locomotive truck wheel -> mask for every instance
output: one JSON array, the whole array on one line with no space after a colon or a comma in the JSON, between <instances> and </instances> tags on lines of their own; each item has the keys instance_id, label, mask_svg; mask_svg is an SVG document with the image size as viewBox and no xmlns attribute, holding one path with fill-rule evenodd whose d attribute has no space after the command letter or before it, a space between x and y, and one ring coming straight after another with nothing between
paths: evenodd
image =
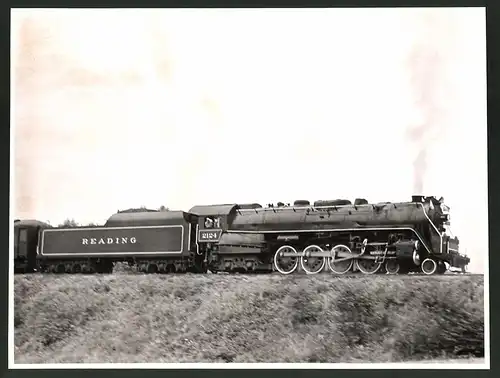
<instances>
[{"instance_id":1,"label":"locomotive truck wheel","mask_svg":"<svg viewBox=\"0 0 500 378\"><path fill-rule=\"evenodd\" d=\"M400 264L395 260L388 260L385 264L385 269L388 275L389 274L396 274L399 272L400 268Z\"/></svg>"},{"instance_id":2,"label":"locomotive truck wheel","mask_svg":"<svg viewBox=\"0 0 500 378\"><path fill-rule=\"evenodd\" d=\"M311 245L305 248L300 259L300 263L303 270L308 274L316 274L320 272L325 268L326 262L325 257L315 257L313 253L323 253L323 249L316 245Z\"/></svg>"},{"instance_id":3,"label":"locomotive truck wheel","mask_svg":"<svg viewBox=\"0 0 500 378\"><path fill-rule=\"evenodd\" d=\"M299 261L298 260L298 254L295 248L285 245L279 248L276 252L274 256L274 265L277 271L282 274L287 275L293 273L297 269ZM284 253L291 253L296 256L283 256Z\"/></svg>"},{"instance_id":4,"label":"locomotive truck wheel","mask_svg":"<svg viewBox=\"0 0 500 378\"><path fill-rule=\"evenodd\" d=\"M152 274L156 274L158 271L158 267L157 265L153 263L149 263L147 266L147 273Z\"/></svg>"},{"instance_id":5,"label":"locomotive truck wheel","mask_svg":"<svg viewBox=\"0 0 500 378\"><path fill-rule=\"evenodd\" d=\"M437 272L438 274L442 274L446 273L447 269L446 263L443 261L439 261L438 263Z\"/></svg>"},{"instance_id":6,"label":"locomotive truck wheel","mask_svg":"<svg viewBox=\"0 0 500 378\"><path fill-rule=\"evenodd\" d=\"M436 261L430 258L427 258L422 262L421 267L422 272L427 275L431 275L435 273L438 268L438 265Z\"/></svg>"},{"instance_id":7,"label":"locomotive truck wheel","mask_svg":"<svg viewBox=\"0 0 500 378\"><path fill-rule=\"evenodd\" d=\"M340 261L341 262L335 262L338 253L342 253L343 255L348 254L352 254L350 248L344 245L335 245L331 251L331 255L328 259L328 266L330 270L334 273L339 274L344 274L351 270L353 266L354 262L352 259ZM338 259L345 257L346 256L340 257Z\"/></svg>"},{"instance_id":8,"label":"locomotive truck wheel","mask_svg":"<svg viewBox=\"0 0 500 378\"><path fill-rule=\"evenodd\" d=\"M382 262L375 262L375 260L367 259L360 259L356 260L356 267L364 274L373 274L377 272L381 268L382 264Z\"/></svg>"}]
</instances>

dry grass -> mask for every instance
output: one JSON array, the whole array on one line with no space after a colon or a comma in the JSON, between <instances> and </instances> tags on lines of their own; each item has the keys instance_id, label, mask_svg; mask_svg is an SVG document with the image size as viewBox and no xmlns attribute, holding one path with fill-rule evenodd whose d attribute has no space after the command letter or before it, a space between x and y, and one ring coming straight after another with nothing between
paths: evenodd
<instances>
[{"instance_id":1,"label":"dry grass","mask_svg":"<svg viewBox=\"0 0 500 378\"><path fill-rule=\"evenodd\" d=\"M483 280L482 276L429 278L423 277L390 278L385 276L378 277L340 278L329 275L290 277L263 275L259 276L197 275L135 275L122 273L113 275L75 276L30 275L15 277L15 363L122 362L392 362L429 359L446 359L484 355Z\"/></svg>"}]
</instances>

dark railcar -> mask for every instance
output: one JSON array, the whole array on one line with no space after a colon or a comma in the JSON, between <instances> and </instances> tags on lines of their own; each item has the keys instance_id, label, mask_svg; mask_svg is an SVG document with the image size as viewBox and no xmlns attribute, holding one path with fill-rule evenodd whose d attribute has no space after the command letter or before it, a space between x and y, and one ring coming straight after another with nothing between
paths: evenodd
<instances>
[{"instance_id":1,"label":"dark railcar","mask_svg":"<svg viewBox=\"0 0 500 378\"><path fill-rule=\"evenodd\" d=\"M39 236L42 231L51 227L49 224L35 220L16 220L14 223L14 273L32 273L38 270L37 261L37 256L39 243Z\"/></svg>"}]
</instances>

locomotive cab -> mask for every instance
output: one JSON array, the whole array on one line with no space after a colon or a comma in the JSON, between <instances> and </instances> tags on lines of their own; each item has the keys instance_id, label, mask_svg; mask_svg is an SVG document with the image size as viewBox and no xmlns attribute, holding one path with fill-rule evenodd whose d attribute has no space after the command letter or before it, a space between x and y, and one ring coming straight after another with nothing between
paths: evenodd
<instances>
[{"instance_id":1,"label":"locomotive cab","mask_svg":"<svg viewBox=\"0 0 500 378\"><path fill-rule=\"evenodd\" d=\"M199 254L204 256L206 262L210 265L218 260L219 244L224 233L228 228L228 226L234 217L238 205L234 204L223 204L217 205L195 206L189 210L189 212L198 216L198 223L197 240L199 247Z\"/></svg>"},{"instance_id":2,"label":"locomotive cab","mask_svg":"<svg viewBox=\"0 0 500 378\"><path fill-rule=\"evenodd\" d=\"M195 214L199 217L198 224L198 243L215 243L219 241L224 230L227 230L230 221L229 217L234 216L234 212L237 207L237 204L224 204L220 205L195 206L189 210L190 213Z\"/></svg>"}]
</instances>

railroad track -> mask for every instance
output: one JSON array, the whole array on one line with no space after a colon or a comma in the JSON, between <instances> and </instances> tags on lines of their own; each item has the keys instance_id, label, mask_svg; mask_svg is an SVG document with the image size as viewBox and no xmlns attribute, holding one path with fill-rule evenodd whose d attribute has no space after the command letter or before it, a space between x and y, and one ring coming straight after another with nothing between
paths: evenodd
<instances>
[{"instance_id":1,"label":"railroad track","mask_svg":"<svg viewBox=\"0 0 500 378\"><path fill-rule=\"evenodd\" d=\"M300 269L289 275L284 275L277 271L271 272L263 271L265 272L208 272L208 275L241 276L266 276L301 277L315 277L313 276L323 277L327 276L331 277L348 279L368 277L372 278L376 277L399 278L425 277L428 278L436 277L450 278L478 276L485 276L481 273L472 273L468 272L464 273L460 272L452 272L448 271L443 274L438 274L428 275L419 272L400 274L390 274L384 273L368 274L364 274L361 272L354 272L343 274L336 274L326 270L315 274L308 274L304 271ZM173 276L194 275L207 275L207 273L202 274L186 273L162 273L145 273L133 270L127 270L125 271L114 271L111 273L99 273L99 275L163 275ZM55 273L43 273L45 275L59 276L84 275L88 275L86 274L81 274L63 273L59 274ZM96 275L97 273L88 274L89 275ZM38 272L36 274L43 274Z\"/></svg>"},{"instance_id":2,"label":"railroad track","mask_svg":"<svg viewBox=\"0 0 500 378\"><path fill-rule=\"evenodd\" d=\"M450 273L431 275L427 275L423 273L401 274L375 274L371 275L360 273L344 274L342 275L325 272L310 276L317 276L321 277L328 276L339 278L355 278L376 277L399 278L425 277L428 278L441 278L439 277L448 278L466 277L477 276L484 276L484 274L476 273ZM300 276L309 276L309 275L304 272L299 272L289 276L289 277ZM284 276L278 272L274 272L270 275L275 276ZM216 273L219 274L234 275L234 273ZM244 273L240 275L251 275L249 274L244 274Z\"/></svg>"}]
</instances>

